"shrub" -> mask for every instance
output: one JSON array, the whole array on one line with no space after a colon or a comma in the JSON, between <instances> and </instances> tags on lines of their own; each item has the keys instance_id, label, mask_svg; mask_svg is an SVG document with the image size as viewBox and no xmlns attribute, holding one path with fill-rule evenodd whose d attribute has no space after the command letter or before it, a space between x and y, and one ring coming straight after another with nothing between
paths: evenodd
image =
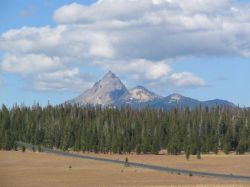
<instances>
[{"instance_id":1,"label":"shrub","mask_svg":"<svg viewBox=\"0 0 250 187\"><path fill-rule=\"evenodd\" d=\"M23 144L22 148L22 152L25 152L26 150L26 148Z\"/></svg>"},{"instance_id":2,"label":"shrub","mask_svg":"<svg viewBox=\"0 0 250 187\"><path fill-rule=\"evenodd\" d=\"M38 152L43 152L43 150L41 146L39 144L38 148Z\"/></svg>"},{"instance_id":3,"label":"shrub","mask_svg":"<svg viewBox=\"0 0 250 187\"><path fill-rule=\"evenodd\" d=\"M128 167L129 165L128 158L126 157L124 165L126 166L124 167Z\"/></svg>"},{"instance_id":4,"label":"shrub","mask_svg":"<svg viewBox=\"0 0 250 187\"><path fill-rule=\"evenodd\" d=\"M201 155L199 151L197 154L197 159L201 159Z\"/></svg>"},{"instance_id":5,"label":"shrub","mask_svg":"<svg viewBox=\"0 0 250 187\"><path fill-rule=\"evenodd\" d=\"M35 146L32 146L32 151L35 152L36 152L36 150Z\"/></svg>"}]
</instances>

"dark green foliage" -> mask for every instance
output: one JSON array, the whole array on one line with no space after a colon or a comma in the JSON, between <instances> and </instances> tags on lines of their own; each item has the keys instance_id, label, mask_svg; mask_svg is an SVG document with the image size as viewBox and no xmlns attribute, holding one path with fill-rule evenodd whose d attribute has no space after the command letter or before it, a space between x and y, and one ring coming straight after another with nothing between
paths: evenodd
<instances>
[{"instance_id":1,"label":"dark green foliage","mask_svg":"<svg viewBox=\"0 0 250 187\"><path fill-rule=\"evenodd\" d=\"M197 153L197 159L201 159L201 154L199 150Z\"/></svg>"},{"instance_id":2,"label":"dark green foliage","mask_svg":"<svg viewBox=\"0 0 250 187\"><path fill-rule=\"evenodd\" d=\"M140 154L141 152L141 147L142 146L138 145L136 147L136 154Z\"/></svg>"},{"instance_id":3,"label":"dark green foliage","mask_svg":"<svg viewBox=\"0 0 250 187\"><path fill-rule=\"evenodd\" d=\"M233 148L231 147L232 145L232 131L231 127L228 127L226 131L225 135L223 139L223 150L225 154L229 154L229 151Z\"/></svg>"},{"instance_id":4,"label":"dark green foliage","mask_svg":"<svg viewBox=\"0 0 250 187\"><path fill-rule=\"evenodd\" d=\"M43 152L43 150L41 146L39 144L38 148L38 152Z\"/></svg>"},{"instance_id":5,"label":"dark green foliage","mask_svg":"<svg viewBox=\"0 0 250 187\"><path fill-rule=\"evenodd\" d=\"M26 147L24 146L22 146L22 152L25 152L26 151Z\"/></svg>"},{"instance_id":6,"label":"dark green foliage","mask_svg":"<svg viewBox=\"0 0 250 187\"><path fill-rule=\"evenodd\" d=\"M156 134L153 138L152 142L152 146L151 153L158 155L157 154L159 153L160 149L160 143L159 138Z\"/></svg>"},{"instance_id":7,"label":"dark green foliage","mask_svg":"<svg viewBox=\"0 0 250 187\"><path fill-rule=\"evenodd\" d=\"M35 152L36 152L36 147L34 146L32 146L32 151Z\"/></svg>"},{"instance_id":8,"label":"dark green foliage","mask_svg":"<svg viewBox=\"0 0 250 187\"><path fill-rule=\"evenodd\" d=\"M248 135L249 133L247 128L245 127L247 126L243 127L242 128L240 131L240 132L239 142L236 149L237 154L242 154L248 151L249 144L248 139Z\"/></svg>"},{"instance_id":9,"label":"dark green foliage","mask_svg":"<svg viewBox=\"0 0 250 187\"><path fill-rule=\"evenodd\" d=\"M18 146L16 142L15 142L13 147L15 151L18 151Z\"/></svg>"},{"instance_id":10,"label":"dark green foliage","mask_svg":"<svg viewBox=\"0 0 250 187\"><path fill-rule=\"evenodd\" d=\"M21 141L37 145L39 145L38 150L42 151L41 147L57 148L65 151L69 150L80 151L103 152L104 153L112 152L120 154L134 152L138 154L143 153L149 153L158 154L161 149L167 149L168 153L173 154L178 154L185 152L187 160L191 154L199 156L202 153L215 152L222 150L226 153L236 150L239 155L249 151L250 143L250 109L232 108L199 108L191 110L187 108L179 109L168 111L149 109L134 110L126 107L119 109L95 107L88 106L82 107L71 105L48 106L43 108L37 105L31 107L19 106L15 106L9 110L4 104L0 110L0 149L12 150L17 148L16 141Z\"/></svg>"},{"instance_id":11,"label":"dark green foliage","mask_svg":"<svg viewBox=\"0 0 250 187\"><path fill-rule=\"evenodd\" d=\"M185 152L185 156L188 161L190 156L190 152L189 148L186 148Z\"/></svg>"}]
</instances>

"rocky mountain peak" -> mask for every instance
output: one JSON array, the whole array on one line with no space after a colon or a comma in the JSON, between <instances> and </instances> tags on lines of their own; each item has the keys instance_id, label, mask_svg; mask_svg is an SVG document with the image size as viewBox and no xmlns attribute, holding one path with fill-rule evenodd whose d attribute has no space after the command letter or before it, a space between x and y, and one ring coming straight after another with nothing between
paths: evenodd
<instances>
[{"instance_id":1,"label":"rocky mountain peak","mask_svg":"<svg viewBox=\"0 0 250 187\"><path fill-rule=\"evenodd\" d=\"M103 79L116 78L116 76L112 71L108 71L104 76Z\"/></svg>"},{"instance_id":2,"label":"rocky mountain peak","mask_svg":"<svg viewBox=\"0 0 250 187\"><path fill-rule=\"evenodd\" d=\"M93 87L87 90L74 100L75 103L84 104L88 104L97 105L95 104L107 105L114 104L120 97L128 92L127 88L125 86L121 81L115 74L110 71L102 78L102 79L95 83Z\"/></svg>"},{"instance_id":3,"label":"rocky mountain peak","mask_svg":"<svg viewBox=\"0 0 250 187\"><path fill-rule=\"evenodd\" d=\"M235 105L227 101L221 100L216 99L216 100L205 101L201 101L180 95L181 94L174 93L166 97L162 97L150 91L142 86L138 86L129 90L128 91L126 87L119 78L112 72L110 71L105 74L103 78L94 84L93 87L85 91L81 95L70 101L67 103L75 103L79 105L87 105L85 104L108 106L106 105L119 106L128 105L134 108L141 108L146 107L159 108L167 110L177 107L185 107L194 108L202 106L204 107L225 106L234 107Z\"/></svg>"},{"instance_id":4,"label":"rocky mountain peak","mask_svg":"<svg viewBox=\"0 0 250 187\"><path fill-rule=\"evenodd\" d=\"M104 76L98 83L99 87L103 89L104 90L108 91L107 89L113 90L118 89L126 89L125 85L124 85L121 81L115 74L110 71L108 73L104 75Z\"/></svg>"}]
</instances>

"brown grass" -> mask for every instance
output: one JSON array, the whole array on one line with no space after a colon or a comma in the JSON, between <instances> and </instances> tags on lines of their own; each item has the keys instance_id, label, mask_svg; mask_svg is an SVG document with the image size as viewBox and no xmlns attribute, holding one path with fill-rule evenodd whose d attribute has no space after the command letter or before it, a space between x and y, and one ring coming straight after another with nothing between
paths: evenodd
<instances>
[{"instance_id":1,"label":"brown grass","mask_svg":"<svg viewBox=\"0 0 250 187\"><path fill-rule=\"evenodd\" d=\"M152 155L150 154L146 155L126 154L128 155L110 154L105 154L83 153L79 153L82 154L97 157L102 157L123 160L127 157L130 161L150 164L163 166L176 168L181 169L185 169L197 171L204 171L221 173L239 175L243 175L250 176L250 154L241 155L237 155L233 153L229 155L225 155L224 153L220 153L216 155L212 154L201 155L201 160L197 159L196 156L190 156L190 160L186 160L185 155Z\"/></svg>"},{"instance_id":2,"label":"brown grass","mask_svg":"<svg viewBox=\"0 0 250 187\"><path fill-rule=\"evenodd\" d=\"M126 168L120 165L100 162L96 161L65 157L43 153L35 153L27 151L28 152L22 153L21 151L15 152L0 151L0 187L11 187L15 186L22 187L39 187L43 186L64 187L73 186L71 187L84 186L160 186L184 186L188 187L192 186L201 187L210 187L214 186L223 187L227 186L232 187L241 187L250 186L250 184L237 181L222 180L202 177L180 175L163 173L149 170L134 168L130 167ZM158 160L158 165L162 160L155 159L162 157L152 156L145 155L143 156L131 155L131 159L154 162L154 160ZM109 155L109 157L115 157L119 156L119 160L123 157L119 155ZM174 159L180 159L178 156ZM227 157L224 158L226 161Z\"/></svg>"}]
</instances>

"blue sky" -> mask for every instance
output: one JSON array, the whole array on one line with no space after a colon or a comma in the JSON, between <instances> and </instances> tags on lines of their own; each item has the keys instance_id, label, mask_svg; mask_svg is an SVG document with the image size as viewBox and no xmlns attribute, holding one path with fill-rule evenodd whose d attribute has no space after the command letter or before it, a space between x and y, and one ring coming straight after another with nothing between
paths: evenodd
<instances>
[{"instance_id":1,"label":"blue sky","mask_svg":"<svg viewBox=\"0 0 250 187\"><path fill-rule=\"evenodd\" d=\"M49 102L53 104L59 104L78 95L98 80L110 69L117 74L128 87L142 85L164 96L177 92L184 95L201 100L206 100L218 98L228 100L242 106L250 106L250 99L249 95L250 89L250 76L249 72L250 66L250 5L249 1L211 0L204 0L194 6L194 0L186 1L182 0L169 2L161 0L134 1L126 1L104 0L98 3L94 1L46 0L14 0L0 3L0 103L11 107L14 103L32 105L35 101L45 105Z\"/></svg>"}]
</instances>

